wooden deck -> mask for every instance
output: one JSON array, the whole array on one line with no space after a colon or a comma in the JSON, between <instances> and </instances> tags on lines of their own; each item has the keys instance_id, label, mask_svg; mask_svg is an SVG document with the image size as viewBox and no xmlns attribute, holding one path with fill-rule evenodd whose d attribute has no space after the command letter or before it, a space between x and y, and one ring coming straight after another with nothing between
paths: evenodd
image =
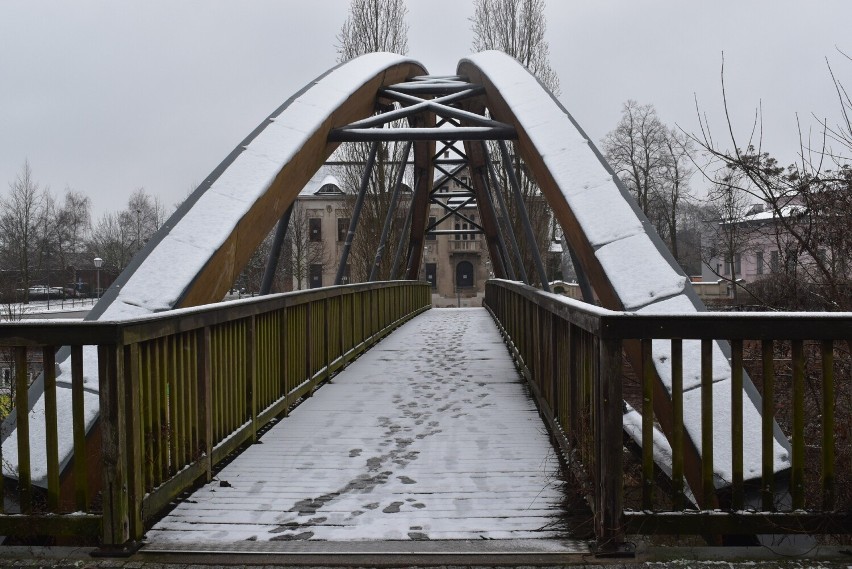
<instances>
[{"instance_id":1,"label":"wooden deck","mask_svg":"<svg viewBox=\"0 0 852 569\"><path fill-rule=\"evenodd\" d=\"M525 389L496 328L485 309L433 309L407 323L343 371L220 472L217 478L184 501L147 533L148 545L157 548L164 544L288 540L357 540L522 539L566 536L562 523L564 495L559 462L533 403Z\"/></svg>"}]
</instances>

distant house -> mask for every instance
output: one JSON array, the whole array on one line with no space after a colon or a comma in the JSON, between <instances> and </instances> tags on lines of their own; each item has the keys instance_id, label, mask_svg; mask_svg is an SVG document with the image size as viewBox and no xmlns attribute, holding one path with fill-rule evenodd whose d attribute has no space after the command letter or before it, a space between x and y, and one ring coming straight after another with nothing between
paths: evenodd
<instances>
[{"instance_id":1,"label":"distant house","mask_svg":"<svg viewBox=\"0 0 852 569\"><path fill-rule=\"evenodd\" d=\"M814 281L819 276L815 270L816 258L788 230L791 224L798 230L808 231L807 224L813 225L817 229L811 229L811 243L816 243L813 249L821 264L829 266L840 275L848 276L850 251L842 247L832 247L831 243L812 236L818 231L819 218L810 217L804 206L792 200L777 212L764 203L753 204L742 216L730 221L716 222L720 233L725 236L733 236L738 245L726 250L722 247L712 257L705 261L702 270L702 280L706 282L721 279L729 281L733 279L749 284L776 274L786 274L804 281Z\"/></svg>"}]
</instances>

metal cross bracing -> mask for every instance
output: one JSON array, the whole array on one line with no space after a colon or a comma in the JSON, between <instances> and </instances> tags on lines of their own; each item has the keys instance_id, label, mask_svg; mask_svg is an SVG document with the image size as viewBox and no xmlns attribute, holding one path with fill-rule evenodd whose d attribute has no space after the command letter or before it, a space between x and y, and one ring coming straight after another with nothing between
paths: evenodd
<instances>
[{"instance_id":1,"label":"metal cross bracing","mask_svg":"<svg viewBox=\"0 0 852 569\"><path fill-rule=\"evenodd\" d=\"M407 141L402 160L407 161L414 146L414 191L394 260L391 277L399 276L407 237L408 241L405 276L417 279L421 262L423 236L485 234L496 277L515 280L517 274L523 282L529 283L517 241L511 231L502 227L510 216L486 141L499 141L502 166L513 170L506 175L527 240L531 247L539 279L544 289L548 289L546 274L532 234L532 230L505 142L518 139L514 126L490 118L484 103L485 88L458 76L418 76L405 83L395 84L379 90L375 106L377 112L372 116L329 131L328 142L370 142L373 150L381 143ZM361 209L375 162L368 159L361 180L337 273L336 284L341 284L353 240L357 231ZM399 199L402 176L401 169L394 184L391 205L386 217L369 280L376 281ZM450 193L437 191L433 184L432 169L463 189ZM440 224L452 218L468 225L468 229L438 229ZM426 219L429 207L434 204L445 211L433 221ZM479 210L479 222L463 211L473 205ZM461 179L458 172L467 167L473 177L470 182ZM503 233L508 233L512 251L510 256ZM496 194L500 212L496 210L492 193ZM407 127L396 126L402 120L409 122ZM438 143L438 147L426 146L426 142Z\"/></svg>"}]
</instances>

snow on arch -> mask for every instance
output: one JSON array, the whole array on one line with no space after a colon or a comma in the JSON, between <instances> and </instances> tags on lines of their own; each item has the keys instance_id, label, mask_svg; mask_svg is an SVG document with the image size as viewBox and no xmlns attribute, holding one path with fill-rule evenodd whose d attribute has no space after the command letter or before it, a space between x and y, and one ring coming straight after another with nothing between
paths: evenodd
<instances>
[{"instance_id":1,"label":"snow on arch","mask_svg":"<svg viewBox=\"0 0 852 569\"><path fill-rule=\"evenodd\" d=\"M470 56L459 63L458 74L485 86L488 109L495 119L515 126L519 134L518 149L552 208L563 231L605 308L643 313L692 313L705 310L703 304L692 289L688 279L594 144L558 100L521 64L503 52L487 51ZM713 452L717 486L724 486L732 480L731 427L726 410L730 408L731 370L727 343L717 342L714 348L714 439ZM744 405L744 455L746 478L758 477L761 471L760 432L760 397L749 378L744 378L746 401ZM686 384L688 378L700 377L700 359L696 359L692 343L684 342L685 428L697 451L701 454L700 390ZM668 360L669 342L655 341L653 345L654 364L663 387L671 394L671 380ZM773 453L776 472L790 467L790 444L776 424ZM638 352L628 346L627 350L633 360Z\"/></svg>"},{"instance_id":2,"label":"snow on arch","mask_svg":"<svg viewBox=\"0 0 852 569\"><path fill-rule=\"evenodd\" d=\"M136 256L85 319L103 321L126 320L180 307L194 306L220 300L264 237L337 145L326 142L330 130L370 115L379 89L428 72L421 64L407 57L389 53L370 53L335 67L315 79L278 108L244 139L186 200ZM43 381L40 377L29 390L32 483L46 487ZM94 426L99 412L96 348L84 348L86 431ZM66 349L58 353L57 396L60 417L71 417L70 360ZM3 474L16 479L17 443L14 414L3 423ZM73 446L72 429L60 423L59 436L60 467L63 472L71 459Z\"/></svg>"}]
</instances>

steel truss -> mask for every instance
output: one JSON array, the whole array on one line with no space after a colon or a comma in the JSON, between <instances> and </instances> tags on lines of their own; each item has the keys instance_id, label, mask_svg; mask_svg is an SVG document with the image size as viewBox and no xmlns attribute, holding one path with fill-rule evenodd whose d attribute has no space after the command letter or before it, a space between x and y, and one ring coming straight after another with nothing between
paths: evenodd
<instances>
[{"instance_id":1,"label":"steel truss","mask_svg":"<svg viewBox=\"0 0 852 569\"><path fill-rule=\"evenodd\" d=\"M514 279L517 273L523 282L529 283L516 237L498 221L509 214L502 193L510 188L501 188L485 143L490 141L518 140L514 126L490 118L484 105L485 88L459 76L437 76L425 75L378 90L374 115L330 131L327 142L369 142L375 145L384 142L408 142L404 160L408 163L412 143L415 148L413 162L415 169L414 191L389 278L398 278L407 237L409 244L406 259L406 278L418 278L422 256L423 236L485 234L496 277ZM337 272L336 284L340 284L352 239L357 231L359 206L363 201L373 164L368 160L362 178L342 257ZM386 251L394 210L399 204L400 177L395 181L390 210L387 214L369 280L379 280L379 268ZM548 283L538 249L534 242L525 206L516 189L516 175L513 169L508 178L513 184L516 202L542 285L547 291ZM446 180L453 180L462 190L443 194L426 177L423 171L435 168ZM451 217L469 225L470 229L439 230L438 226ZM486 158L487 168L473 164L468 156L470 145L478 144L475 150ZM437 143L425 162L416 156L424 141ZM431 223L427 218L430 203L438 206L445 212ZM480 219L476 220L462 210L473 205L477 207ZM466 167L471 171L471 181L463 181L457 174ZM504 233L508 233L513 252L510 258ZM392 126L396 121L408 121L408 127ZM496 195L501 212L497 212L492 194ZM513 168L510 161L503 159L503 168ZM425 190L427 197L417 200ZM482 109L481 113L470 109Z\"/></svg>"}]
</instances>

